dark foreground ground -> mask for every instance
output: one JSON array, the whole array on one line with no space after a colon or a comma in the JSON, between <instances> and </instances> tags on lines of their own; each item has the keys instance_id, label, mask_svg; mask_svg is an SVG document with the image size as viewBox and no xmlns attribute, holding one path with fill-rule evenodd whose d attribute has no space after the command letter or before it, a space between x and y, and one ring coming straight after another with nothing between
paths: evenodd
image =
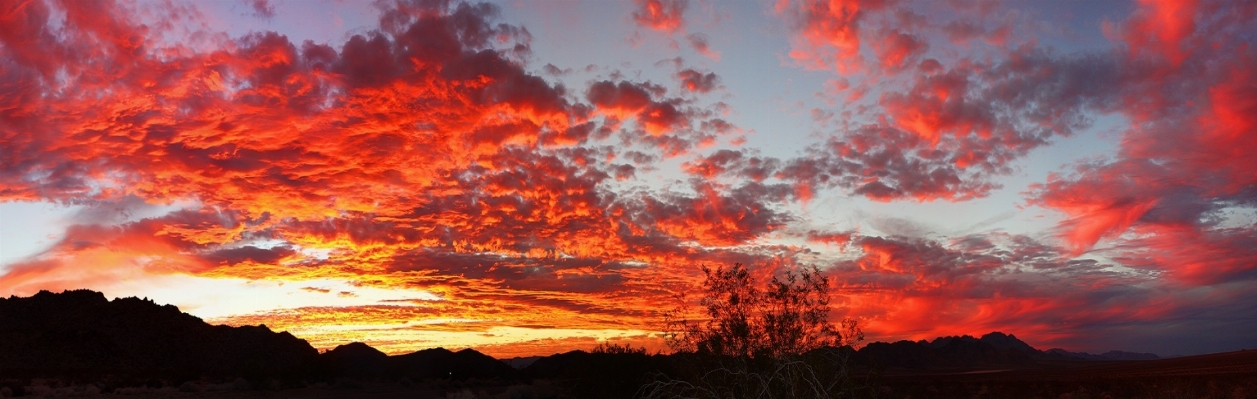
<instances>
[{"instance_id":1,"label":"dark foreground ground","mask_svg":"<svg viewBox=\"0 0 1257 399\"><path fill-rule=\"evenodd\" d=\"M1094 399L1107 398L1205 398L1232 399L1257 398L1257 350L1158 360L1095 362L1064 362L1030 368L1003 370L983 370L921 373L891 370L869 380L863 396L878 398L994 398ZM409 384L345 381L335 384L320 383L305 387L256 387L241 383L192 383L179 387L142 387L114 388L107 394L90 385L63 385L50 381L32 381L34 386L24 387L24 397L210 398L359 398L363 399L430 398L470 399L491 398L509 399L591 397L574 393L573 387L585 381L537 379L530 382L504 382L487 380L437 381ZM615 396L632 396L628 391Z\"/></svg>"},{"instance_id":2,"label":"dark foreground ground","mask_svg":"<svg viewBox=\"0 0 1257 399\"><path fill-rule=\"evenodd\" d=\"M67 398L90 397L105 398L109 397L142 399L155 398L215 398L220 399L247 398L300 399L346 398L357 399L446 398L457 399L500 398L520 399L527 398L550 398L571 397L562 393L547 381L536 381L530 384L515 383L507 384L490 381L436 382L400 385L395 383L356 382L336 385L316 384L307 387L269 388L237 387L230 384L200 384L177 387L132 387L112 389L107 393L92 384L62 384L50 381L37 381L34 386L24 387L19 397L28 398Z\"/></svg>"},{"instance_id":3,"label":"dark foreground ground","mask_svg":"<svg viewBox=\"0 0 1257 399\"><path fill-rule=\"evenodd\" d=\"M1257 351L1234 352L1177 358L1137 361L1086 362L1065 362L1033 368L942 373L886 373L881 379L878 396L890 398L1041 398L1064 399L1132 398L1207 398L1232 399L1257 398Z\"/></svg>"}]
</instances>

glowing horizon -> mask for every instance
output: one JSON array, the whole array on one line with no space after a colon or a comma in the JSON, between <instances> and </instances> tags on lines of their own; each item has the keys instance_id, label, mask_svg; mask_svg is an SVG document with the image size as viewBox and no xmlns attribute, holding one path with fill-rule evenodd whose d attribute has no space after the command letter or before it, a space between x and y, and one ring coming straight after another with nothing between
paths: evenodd
<instances>
[{"instance_id":1,"label":"glowing horizon","mask_svg":"<svg viewBox=\"0 0 1257 399\"><path fill-rule=\"evenodd\" d=\"M1193 0L1082 3L877 0L738 2L647 0L631 2L276 1L192 2L25 0L0 4L0 296L83 288L169 303L213 323L268 325L306 339L321 350L358 340L394 354L432 347L473 348L497 357L546 355L611 340L662 350L660 312L701 278L698 265L748 264L761 279L796 266L819 266L833 281L833 317L859 319L870 341L887 341L1003 331L1040 348L1192 354L1257 347L1257 256L1257 14L1257 3Z\"/></svg>"}]
</instances>

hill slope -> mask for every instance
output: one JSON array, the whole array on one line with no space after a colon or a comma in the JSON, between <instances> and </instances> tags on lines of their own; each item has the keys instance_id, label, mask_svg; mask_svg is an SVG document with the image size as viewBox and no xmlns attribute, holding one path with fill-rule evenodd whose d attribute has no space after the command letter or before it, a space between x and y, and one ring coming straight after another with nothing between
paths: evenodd
<instances>
[{"instance_id":1,"label":"hill slope","mask_svg":"<svg viewBox=\"0 0 1257 399\"><path fill-rule=\"evenodd\" d=\"M160 306L151 301L134 298L107 299L100 292L76 290L56 294L44 291L27 298L0 298L0 370L9 375L124 374L150 377L163 376L235 375L280 377L305 373L307 368L319 355L308 343L285 332L276 334L264 326L229 327L209 325L171 305Z\"/></svg>"}]
</instances>

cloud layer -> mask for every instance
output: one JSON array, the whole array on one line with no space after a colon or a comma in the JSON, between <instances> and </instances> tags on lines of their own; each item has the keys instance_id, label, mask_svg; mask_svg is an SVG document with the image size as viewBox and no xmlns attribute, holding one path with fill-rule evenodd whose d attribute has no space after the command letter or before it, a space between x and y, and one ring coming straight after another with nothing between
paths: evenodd
<instances>
[{"instance_id":1,"label":"cloud layer","mask_svg":"<svg viewBox=\"0 0 1257 399\"><path fill-rule=\"evenodd\" d=\"M1025 15L998 6L948 9L948 18L924 19L918 3L889 1L779 2L772 9L785 31L791 69L825 74L824 105L810 109L818 136L792 156L770 156L743 146L720 57L704 33L688 32L685 15L703 12L684 1L640 1L623 17L627 24L684 39L710 65L674 59L663 81L615 71L572 85L563 71L532 54L533 34L490 4L403 1L381 5L378 24L335 43L295 42L277 31L234 36L194 28L202 17L194 8L171 5L143 11L131 4L31 1L2 6L0 18L0 201L42 201L126 213L185 204L154 217L101 220L83 212L50 249L7 266L0 276L0 293L27 295L42 289L94 288L163 274L292 282L328 279L434 297L367 306L309 306L221 319L304 331L325 347L347 339L374 340L398 351L419 346L485 346L500 354L532 354L612 336L652 343L660 311L699 276L697 264L750 263L762 278L798 265L819 264L837 283L835 316L859 317L875 339L1009 331L1040 345L1094 348L1196 351L1223 350L1253 343L1227 335L1208 345L1174 343L1174 337L1253 326L1250 287L1257 278L1257 241L1251 212L1257 208L1257 94L1252 22L1257 6L1226 2L1144 2L1123 19L1102 22L1108 47L1068 53L1037 42L1032 33L1011 28ZM1025 189L1023 206L1055 212L1061 221L1053 230L1030 235L997 230L948 236L911 236L813 226L804 210L823 197L844 197L881 202L979 201L998 191L1032 153L1093 130L1097 118L1123 119L1118 153L1074 164ZM1167 324L1143 333L1140 349L1094 337L1099 334ZM248 3L255 14L273 20L284 16L265 1ZM308 293L352 297L355 292L309 287ZM1172 322L1202 314L1205 321L1185 328ZM508 334L501 339L468 338L478 334Z\"/></svg>"}]
</instances>

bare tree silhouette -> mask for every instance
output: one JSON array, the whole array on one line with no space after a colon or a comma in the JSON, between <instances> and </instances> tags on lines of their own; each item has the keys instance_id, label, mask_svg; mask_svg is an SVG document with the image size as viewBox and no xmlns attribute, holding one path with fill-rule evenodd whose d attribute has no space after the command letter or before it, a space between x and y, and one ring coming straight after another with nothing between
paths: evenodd
<instances>
[{"instance_id":1,"label":"bare tree silhouette","mask_svg":"<svg viewBox=\"0 0 1257 399\"><path fill-rule=\"evenodd\" d=\"M649 398L827 398L853 397L860 388L852 377L847 360L851 352L850 346L864 339L856 320L844 319L837 326L829 320L829 281L816 267L807 267L775 277L762 289L742 263L726 269L702 267L705 279L701 287L703 296L699 302L705 317L697 319L689 317L695 313L683 297L678 297L680 305L665 314L665 331L668 342L685 364L677 369L676 375L659 375L639 390L638 397Z\"/></svg>"}]
</instances>

